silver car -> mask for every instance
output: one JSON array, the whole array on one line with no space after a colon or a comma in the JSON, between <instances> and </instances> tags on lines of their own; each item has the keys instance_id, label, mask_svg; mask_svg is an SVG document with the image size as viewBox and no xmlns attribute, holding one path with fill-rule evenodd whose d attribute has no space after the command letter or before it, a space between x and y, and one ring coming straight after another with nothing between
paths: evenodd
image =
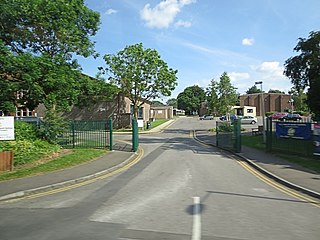
<instances>
[{"instance_id":1,"label":"silver car","mask_svg":"<svg viewBox=\"0 0 320 240\"><path fill-rule=\"evenodd\" d=\"M243 116L239 119L241 119L241 123L244 124L256 124L258 122L256 117L250 116Z\"/></svg>"}]
</instances>

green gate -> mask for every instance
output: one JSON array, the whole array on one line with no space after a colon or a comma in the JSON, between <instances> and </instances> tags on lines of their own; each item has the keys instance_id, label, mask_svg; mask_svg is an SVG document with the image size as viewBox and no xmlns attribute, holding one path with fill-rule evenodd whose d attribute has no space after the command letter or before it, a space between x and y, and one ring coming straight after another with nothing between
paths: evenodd
<instances>
[{"instance_id":1,"label":"green gate","mask_svg":"<svg viewBox=\"0 0 320 240\"><path fill-rule=\"evenodd\" d=\"M62 147L67 148L110 148L110 139L112 142L112 137L110 131L112 128L112 122L107 120L103 121L86 121L81 120L77 121L70 121L67 129L64 133L58 136L58 142Z\"/></svg>"},{"instance_id":2,"label":"green gate","mask_svg":"<svg viewBox=\"0 0 320 240\"><path fill-rule=\"evenodd\" d=\"M237 119L231 122L226 121L222 122L218 121L216 123L216 146L225 149L237 152L241 152L241 124L240 119Z\"/></svg>"}]
</instances>

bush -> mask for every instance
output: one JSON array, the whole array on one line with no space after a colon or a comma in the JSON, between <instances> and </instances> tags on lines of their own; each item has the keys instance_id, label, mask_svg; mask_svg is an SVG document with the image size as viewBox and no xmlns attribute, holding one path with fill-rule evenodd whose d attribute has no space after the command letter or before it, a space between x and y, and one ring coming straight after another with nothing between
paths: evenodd
<instances>
[{"instance_id":1,"label":"bush","mask_svg":"<svg viewBox=\"0 0 320 240\"><path fill-rule=\"evenodd\" d=\"M58 151L60 148L60 146L48 143L47 141L40 139L38 129L30 123L15 121L15 141L0 141L0 151L14 151L14 164L15 166L24 164L34 160L37 160L51 153Z\"/></svg>"}]
</instances>

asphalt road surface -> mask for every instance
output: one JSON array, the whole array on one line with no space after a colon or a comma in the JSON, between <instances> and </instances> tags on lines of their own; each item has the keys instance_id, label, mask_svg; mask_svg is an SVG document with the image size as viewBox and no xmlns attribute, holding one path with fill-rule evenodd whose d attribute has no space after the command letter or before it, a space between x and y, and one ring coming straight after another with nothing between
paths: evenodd
<instances>
[{"instance_id":1,"label":"asphalt road surface","mask_svg":"<svg viewBox=\"0 0 320 240\"><path fill-rule=\"evenodd\" d=\"M150 240L154 239L231 240L247 239L320 240L320 207L286 194L256 176L239 161L218 149L199 143L192 138L191 130L214 128L214 121L200 121L196 118L181 118L162 133L140 136L140 145L144 150L144 156L136 165L121 173L85 186L52 195L0 205L0 240L26 239L39 240L76 240L143 239Z\"/></svg>"}]
</instances>

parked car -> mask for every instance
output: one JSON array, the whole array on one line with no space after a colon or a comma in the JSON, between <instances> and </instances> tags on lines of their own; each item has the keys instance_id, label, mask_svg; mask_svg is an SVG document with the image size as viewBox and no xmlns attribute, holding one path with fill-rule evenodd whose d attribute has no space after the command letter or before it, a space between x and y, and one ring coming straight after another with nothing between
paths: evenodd
<instances>
[{"instance_id":1,"label":"parked car","mask_svg":"<svg viewBox=\"0 0 320 240\"><path fill-rule=\"evenodd\" d=\"M200 120L212 120L215 118L211 115L204 115L200 117Z\"/></svg>"},{"instance_id":2,"label":"parked car","mask_svg":"<svg viewBox=\"0 0 320 240\"><path fill-rule=\"evenodd\" d=\"M280 118L279 119L279 120L284 121L288 120L289 121L295 121L302 120L302 116L301 118L300 114L290 114L290 113Z\"/></svg>"},{"instance_id":3,"label":"parked car","mask_svg":"<svg viewBox=\"0 0 320 240\"><path fill-rule=\"evenodd\" d=\"M231 115L230 114L229 119L232 121L238 118L237 115ZM225 115L221 116L219 119L222 121L226 121L227 120L227 116Z\"/></svg>"},{"instance_id":4,"label":"parked car","mask_svg":"<svg viewBox=\"0 0 320 240\"><path fill-rule=\"evenodd\" d=\"M256 124L258 122L256 117L250 116L243 116L239 119L242 119L240 120L242 124Z\"/></svg>"},{"instance_id":5,"label":"parked car","mask_svg":"<svg viewBox=\"0 0 320 240\"><path fill-rule=\"evenodd\" d=\"M288 113L277 112L277 113L272 114L271 117L273 119L278 119L283 117L287 115Z\"/></svg>"}]
</instances>

